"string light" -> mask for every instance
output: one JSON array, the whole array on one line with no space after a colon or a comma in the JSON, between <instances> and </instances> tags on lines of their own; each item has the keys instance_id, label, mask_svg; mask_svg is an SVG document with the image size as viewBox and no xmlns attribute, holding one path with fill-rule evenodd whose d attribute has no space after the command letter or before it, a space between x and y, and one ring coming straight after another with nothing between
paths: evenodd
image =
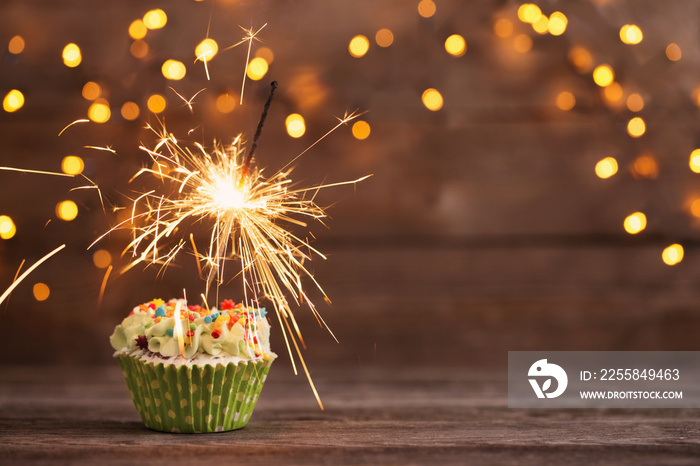
<instances>
[{"instance_id":1,"label":"string light","mask_svg":"<svg viewBox=\"0 0 700 466\"><path fill-rule=\"evenodd\" d=\"M352 133L355 138L359 140L363 140L370 136L371 130L370 125L366 121L360 120L354 123L352 127Z\"/></svg>"},{"instance_id":2,"label":"string light","mask_svg":"<svg viewBox=\"0 0 700 466\"><path fill-rule=\"evenodd\" d=\"M9 113L14 112L20 109L24 105L25 99L22 93L18 89L13 89L7 93L3 100L3 109Z\"/></svg>"},{"instance_id":3,"label":"string light","mask_svg":"<svg viewBox=\"0 0 700 466\"><path fill-rule=\"evenodd\" d=\"M70 175L77 175L83 172L84 166L84 162L79 156L70 155L63 158L61 166L63 172Z\"/></svg>"},{"instance_id":4,"label":"string light","mask_svg":"<svg viewBox=\"0 0 700 466\"><path fill-rule=\"evenodd\" d=\"M248 77L252 80L259 80L264 77L268 70L268 63L263 57L257 57L252 59L248 65L246 73Z\"/></svg>"},{"instance_id":5,"label":"string light","mask_svg":"<svg viewBox=\"0 0 700 466\"><path fill-rule=\"evenodd\" d=\"M689 165L691 170L695 173L700 173L700 149L694 149L691 153L689 161Z\"/></svg>"},{"instance_id":6,"label":"string light","mask_svg":"<svg viewBox=\"0 0 700 466\"><path fill-rule=\"evenodd\" d=\"M32 289L33 295L36 300L40 302L45 301L50 296L50 291L49 287L45 284L40 282L35 284Z\"/></svg>"},{"instance_id":7,"label":"string light","mask_svg":"<svg viewBox=\"0 0 700 466\"><path fill-rule=\"evenodd\" d=\"M111 111L109 106L106 101L99 99L92 104L90 106L88 110L88 118L94 122L99 123L103 123L108 122L111 116Z\"/></svg>"},{"instance_id":8,"label":"string light","mask_svg":"<svg viewBox=\"0 0 700 466\"><path fill-rule=\"evenodd\" d=\"M574 95L570 92L566 91L562 91L557 95L556 100L556 104L559 109L566 111L571 110L575 106L576 100Z\"/></svg>"},{"instance_id":9,"label":"string light","mask_svg":"<svg viewBox=\"0 0 700 466\"><path fill-rule=\"evenodd\" d=\"M421 0L418 5L418 11L419 15L425 18L432 17L436 11L436 7L435 3L431 0Z\"/></svg>"},{"instance_id":10,"label":"string light","mask_svg":"<svg viewBox=\"0 0 700 466\"><path fill-rule=\"evenodd\" d=\"M62 57L65 65L72 68L77 66L81 63L82 59L80 48L75 43L68 43L64 48L62 53Z\"/></svg>"},{"instance_id":11,"label":"string light","mask_svg":"<svg viewBox=\"0 0 700 466\"><path fill-rule=\"evenodd\" d=\"M671 61L679 61L682 57L682 53L680 48L676 43L672 43L667 46L665 51L667 58Z\"/></svg>"},{"instance_id":12,"label":"string light","mask_svg":"<svg viewBox=\"0 0 700 466\"><path fill-rule=\"evenodd\" d=\"M142 39L147 35L148 29L144 23L141 19L137 19L131 23L128 29L129 36L133 39Z\"/></svg>"},{"instance_id":13,"label":"string light","mask_svg":"<svg viewBox=\"0 0 700 466\"><path fill-rule=\"evenodd\" d=\"M513 24L511 21L505 18L499 18L494 24L494 32L498 37L502 38L506 38L512 35L514 29Z\"/></svg>"},{"instance_id":14,"label":"string light","mask_svg":"<svg viewBox=\"0 0 700 466\"><path fill-rule=\"evenodd\" d=\"M351 39L348 48L350 55L356 58L363 57L367 52L369 48L369 41L366 36L361 35L357 35Z\"/></svg>"},{"instance_id":15,"label":"string light","mask_svg":"<svg viewBox=\"0 0 700 466\"><path fill-rule=\"evenodd\" d=\"M122 117L126 120L131 121L135 120L140 114L140 109L138 105L134 102L128 101L123 104L121 108L121 113Z\"/></svg>"},{"instance_id":16,"label":"string light","mask_svg":"<svg viewBox=\"0 0 700 466\"><path fill-rule=\"evenodd\" d=\"M514 38L513 45L515 50L520 53L526 53L531 50L533 43L531 38L526 34L519 34Z\"/></svg>"},{"instance_id":17,"label":"string light","mask_svg":"<svg viewBox=\"0 0 700 466\"><path fill-rule=\"evenodd\" d=\"M383 28L376 32L375 39L378 46L386 48L393 44L394 36L391 30L386 28Z\"/></svg>"},{"instance_id":18,"label":"string light","mask_svg":"<svg viewBox=\"0 0 700 466\"><path fill-rule=\"evenodd\" d=\"M156 114L160 113L164 111L166 107L166 100L162 95L158 94L153 94L148 98L147 103L148 108L151 112Z\"/></svg>"},{"instance_id":19,"label":"string light","mask_svg":"<svg viewBox=\"0 0 700 466\"><path fill-rule=\"evenodd\" d=\"M467 47L466 41L461 35L457 34L453 34L447 38L444 45L447 52L452 55L458 57L462 56L466 53Z\"/></svg>"},{"instance_id":20,"label":"string light","mask_svg":"<svg viewBox=\"0 0 700 466\"><path fill-rule=\"evenodd\" d=\"M629 110L633 112L637 112L641 111L644 107L644 101L641 95L637 93L633 93L628 96L626 103Z\"/></svg>"},{"instance_id":21,"label":"string light","mask_svg":"<svg viewBox=\"0 0 700 466\"><path fill-rule=\"evenodd\" d=\"M684 250L681 245L676 243L668 246L663 250L662 255L662 259L665 264L671 266L675 265L679 263L683 260L684 256Z\"/></svg>"},{"instance_id":22,"label":"string light","mask_svg":"<svg viewBox=\"0 0 700 466\"><path fill-rule=\"evenodd\" d=\"M647 224L647 219L644 213L640 212L636 212L629 215L625 218L623 225L626 232L630 234L637 234L645 229Z\"/></svg>"},{"instance_id":23,"label":"string light","mask_svg":"<svg viewBox=\"0 0 700 466\"><path fill-rule=\"evenodd\" d=\"M8 216L4 215L0 215L0 238L6 240L12 238L16 233L16 227L12 219Z\"/></svg>"},{"instance_id":24,"label":"string light","mask_svg":"<svg viewBox=\"0 0 700 466\"><path fill-rule=\"evenodd\" d=\"M17 55L23 52L25 47L25 43L24 39L20 36L16 34L9 42L8 47L8 51L12 54Z\"/></svg>"},{"instance_id":25,"label":"string light","mask_svg":"<svg viewBox=\"0 0 700 466\"><path fill-rule=\"evenodd\" d=\"M149 11L144 15L143 22L147 28L152 30L159 29L165 26L167 22L167 16L165 12L161 9L155 9Z\"/></svg>"},{"instance_id":26,"label":"string light","mask_svg":"<svg viewBox=\"0 0 700 466\"><path fill-rule=\"evenodd\" d=\"M596 67L593 72L593 77L594 81L598 86L603 87L608 86L614 82L614 73L611 67L607 64L603 64Z\"/></svg>"},{"instance_id":27,"label":"string light","mask_svg":"<svg viewBox=\"0 0 700 466\"><path fill-rule=\"evenodd\" d=\"M69 200L65 200L57 204L56 209L56 213L57 217L65 221L72 221L77 217L78 213L78 208L74 201Z\"/></svg>"},{"instance_id":28,"label":"string light","mask_svg":"<svg viewBox=\"0 0 700 466\"><path fill-rule=\"evenodd\" d=\"M286 128L289 135L294 138L298 138L304 135L306 128L304 119L302 115L295 113L288 116L285 121Z\"/></svg>"},{"instance_id":29,"label":"string light","mask_svg":"<svg viewBox=\"0 0 700 466\"><path fill-rule=\"evenodd\" d=\"M215 103L216 107L218 111L225 114L229 113L233 111L236 105L236 100L233 96L228 93L225 93L218 96Z\"/></svg>"},{"instance_id":30,"label":"string light","mask_svg":"<svg viewBox=\"0 0 700 466\"><path fill-rule=\"evenodd\" d=\"M186 74L186 68L184 64L178 60L168 59L163 64L161 70L163 75L166 79L173 80L180 80L184 78Z\"/></svg>"},{"instance_id":31,"label":"string light","mask_svg":"<svg viewBox=\"0 0 700 466\"><path fill-rule=\"evenodd\" d=\"M606 157L596 163L595 168L595 172L598 177L602 179L606 179L611 177L617 173L618 169L618 164L616 159L612 157Z\"/></svg>"},{"instance_id":32,"label":"string light","mask_svg":"<svg viewBox=\"0 0 700 466\"><path fill-rule=\"evenodd\" d=\"M92 259L95 266L102 269L107 268L112 262L112 256L107 250L103 249L99 249L93 253Z\"/></svg>"},{"instance_id":33,"label":"string light","mask_svg":"<svg viewBox=\"0 0 700 466\"><path fill-rule=\"evenodd\" d=\"M568 23L568 18L562 13L558 11L554 11L550 16L548 26L548 32L555 36L559 36L563 34L566 30Z\"/></svg>"},{"instance_id":34,"label":"string light","mask_svg":"<svg viewBox=\"0 0 700 466\"><path fill-rule=\"evenodd\" d=\"M101 96L101 89L99 85L95 82L89 81L83 86L82 91L82 96L87 100L94 100Z\"/></svg>"},{"instance_id":35,"label":"string light","mask_svg":"<svg viewBox=\"0 0 700 466\"><path fill-rule=\"evenodd\" d=\"M621 39L623 43L628 44L639 44L643 39L643 35L641 29L637 26L633 24L628 24L621 27L619 34Z\"/></svg>"},{"instance_id":36,"label":"string light","mask_svg":"<svg viewBox=\"0 0 700 466\"><path fill-rule=\"evenodd\" d=\"M422 95L422 102L426 108L432 111L437 111L441 109L443 105L443 98L439 91L433 88L429 88L424 91Z\"/></svg>"},{"instance_id":37,"label":"string light","mask_svg":"<svg viewBox=\"0 0 700 466\"><path fill-rule=\"evenodd\" d=\"M644 121L641 117L635 117L630 119L627 125L628 134L632 137L636 138L640 137L645 133L646 129L646 125Z\"/></svg>"}]
</instances>

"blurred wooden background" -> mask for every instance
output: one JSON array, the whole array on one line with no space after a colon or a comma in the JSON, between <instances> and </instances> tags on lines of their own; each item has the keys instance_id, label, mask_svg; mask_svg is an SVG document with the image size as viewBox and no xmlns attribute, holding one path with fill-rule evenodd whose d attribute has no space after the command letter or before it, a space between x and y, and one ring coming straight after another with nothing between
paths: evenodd
<instances>
[{"instance_id":1,"label":"blurred wooden background","mask_svg":"<svg viewBox=\"0 0 700 466\"><path fill-rule=\"evenodd\" d=\"M278 169L324 134L348 110L369 111L361 118L372 126L369 139L355 140L348 126L340 129L299 159L294 178L306 184L354 179L370 173L375 176L357 186L329 190L318 197L331 216L328 229L312 225L318 248L330 256L311 265L334 304L319 306L342 343L337 346L306 311L300 310L311 368L331 364L371 365L390 370L398 365L505 366L507 350L697 350L700 261L692 202L700 193L697 175L688 169L688 157L698 143L698 113L694 91L700 83L699 4L691 0L540 2L546 15L560 9L569 19L563 36L541 35L516 17L520 1L437 1L435 15L425 18L417 13L417 2L392 1L315 2L311 1L121 2L104 5L79 1L11 0L0 4L0 44L20 34L27 44L22 54L1 53L0 92L19 89L27 101L16 113L0 112L0 165L58 172L65 155L79 155L85 162L85 175L95 181L113 204L124 205L130 177L149 160L137 147L154 143L143 122L153 121L144 104L151 93L163 94L169 104L162 116L176 135L202 123L191 138L204 142L253 133L271 80L281 83L256 155L259 165ZM63 242L67 248L35 271L0 308L2 364L110 364L109 333L134 305L152 299L202 292L192 261L179 261L160 278L153 269L111 275L101 310L96 306L104 269L97 269L86 246L117 221L112 213L103 214L94 190L69 191L84 181L0 171L0 214L12 217L18 233L0 243L0 290L9 286L22 260L26 267ZM215 98L226 91L238 98L245 62L244 46L220 54L209 64L212 80L207 82L202 63L194 63L194 48L206 35L210 19L209 35L223 48L244 36L241 28L266 26L252 52L265 45L275 53L265 78L247 82L244 103L225 115L215 109ZM593 64L610 63L624 95L613 100L568 58L576 46L589 50ZM148 55L140 60L130 54L129 24L152 8L163 8L169 17L165 28L147 32ZM78 124L57 136L68 123L86 116L90 102L80 95L87 81L98 83L113 112L110 122ZM188 73L182 81L167 81L160 72L163 61L172 58L184 62ZM625 217L636 210L647 214L648 228L634 237L621 228ZM286 135L284 119L295 111L305 116L307 133L297 140ZM81 46L83 61L76 69L63 66L60 52L69 41ZM685 246L685 260L671 268L661 261L661 251L672 242ZM638 45L624 45L618 36L621 25L639 24L645 39ZM594 165L608 155L618 159L619 172L607 180L595 176ZM55 205L66 198L78 203L79 216L69 223L56 218ZM641 154L649 154L657 164L657 176L640 177L631 167ZM467 39L467 53L458 58L445 53L444 40L453 33ZM118 233L97 245L111 253L116 268L127 237ZM445 101L442 109L432 113L420 102L426 88L439 89ZM367 55L356 59L347 52L349 40L362 33L371 43ZM627 135L626 122L636 115L644 117L648 131L639 139ZM126 122L118 110L128 100L142 107L139 119ZM378 47L374 38L379 28L390 28L395 39L389 47ZM203 88L192 115L169 87L188 97ZM574 94L577 104L569 111L557 107L556 98L563 90ZM624 102L630 93L639 93L645 104L641 112L631 112ZM31 287L40 282L49 286L50 298L38 303ZM672 62L664 52L671 42L679 45L683 58ZM513 31L500 37L493 30L498 20L507 20ZM285 360L280 332L275 331L273 345ZM222 296L238 297L234 283L223 289ZM117 155L84 146L111 146Z\"/></svg>"}]
</instances>

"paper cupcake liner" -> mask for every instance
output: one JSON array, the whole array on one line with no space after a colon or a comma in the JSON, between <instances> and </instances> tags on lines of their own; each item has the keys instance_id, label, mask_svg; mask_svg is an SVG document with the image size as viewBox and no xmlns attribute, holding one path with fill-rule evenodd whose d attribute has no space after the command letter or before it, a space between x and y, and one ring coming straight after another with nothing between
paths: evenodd
<instances>
[{"instance_id":1,"label":"paper cupcake liner","mask_svg":"<svg viewBox=\"0 0 700 466\"><path fill-rule=\"evenodd\" d=\"M247 424L257 401L272 361L248 362L199 366L177 365L148 362L132 356L118 355L117 359L121 367L135 406L146 426L151 429L166 432L189 433L203 433L229 431L241 428Z\"/></svg>"}]
</instances>

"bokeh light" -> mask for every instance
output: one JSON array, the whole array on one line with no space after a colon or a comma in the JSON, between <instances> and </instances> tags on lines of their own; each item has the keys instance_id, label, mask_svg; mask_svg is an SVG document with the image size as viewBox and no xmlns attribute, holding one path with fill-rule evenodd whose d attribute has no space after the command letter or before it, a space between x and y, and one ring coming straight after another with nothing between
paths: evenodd
<instances>
[{"instance_id":1,"label":"bokeh light","mask_svg":"<svg viewBox=\"0 0 700 466\"><path fill-rule=\"evenodd\" d=\"M95 266L102 269L107 268L112 262L112 256L109 251L104 249L100 249L93 253L92 259Z\"/></svg>"},{"instance_id":2,"label":"bokeh light","mask_svg":"<svg viewBox=\"0 0 700 466\"><path fill-rule=\"evenodd\" d=\"M122 105L121 109L121 113L122 117L126 120L131 121L135 120L140 114L140 108L135 102L127 101Z\"/></svg>"},{"instance_id":3,"label":"bokeh light","mask_svg":"<svg viewBox=\"0 0 700 466\"><path fill-rule=\"evenodd\" d=\"M457 57L462 56L466 53L467 47L466 41L461 35L457 34L453 34L447 38L444 45L447 52L452 55Z\"/></svg>"},{"instance_id":4,"label":"bokeh light","mask_svg":"<svg viewBox=\"0 0 700 466\"><path fill-rule=\"evenodd\" d=\"M700 149L695 149L691 152L689 160L689 166L691 170L695 173L700 173Z\"/></svg>"},{"instance_id":5,"label":"bokeh light","mask_svg":"<svg viewBox=\"0 0 700 466\"><path fill-rule=\"evenodd\" d=\"M645 154L637 157L634 161L631 168L631 173L635 179L655 179L658 177L659 167L655 158L650 155Z\"/></svg>"},{"instance_id":6,"label":"bokeh light","mask_svg":"<svg viewBox=\"0 0 700 466\"><path fill-rule=\"evenodd\" d=\"M536 21L542 14L541 9L537 5L529 3L523 3L518 9L517 14L519 19L523 22L528 23L532 23Z\"/></svg>"},{"instance_id":7,"label":"bokeh light","mask_svg":"<svg viewBox=\"0 0 700 466\"><path fill-rule=\"evenodd\" d=\"M295 113L288 116L285 121L286 128L289 135L294 138L298 138L302 136L305 132L306 128L304 119L302 115Z\"/></svg>"},{"instance_id":8,"label":"bokeh light","mask_svg":"<svg viewBox=\"0 0 700 466\"><path fill-rule=\"evenodd\" d=\"M204 60L208 61L212 59L218 52L218 45L216 41L210 38L206 38L196 46L195 50L195 54L198 60Z\"/></svg>"},{"instance_id":9,"label":"bokeh light","mask_svg":"<svg viewBox=\"0 0 700 466\"><path fill-rule=\"evenodd\" d=\"M353 37L349 43L348 49L351 56L358 58L362 57L366 54L369 49L370 44L368 38L362 35L358 35Z\"/></svg>"},{"instance_id":10,"label":"bokeh light","mask_svg":"<svg viewBox=\"0 0 700 466\"><path fill-rule=\"evenodd\" d=\"M61 164L61 168L64 173L72 175L77 175L83 172L84 167L84 163L81 157L73 155L69 155L64 157Z\"/></svg>"},{"instance_id":11,"label":"bokeh light","mask_svg":"<svg viewBox=\"0 0 700 466\"><path fill-rule=\"evenodd\" d=\"M646 125L644 121L641 117L635 117L630 119L627 125L628 134L632 137L636 138L640 137L645 133L646 129Z\"/></svg>"},{"instance_id":12,"label":"bokeh light","mask_svg":"<svg viewBox=\"0 0 700 466\"><path fill-rule=\"evenodd\" d=\"M696 198L691 202L690 207L690 212L694 217L699 218L700 218L700 198Z\"/></svg>"},{"instance_id":13,"label":"bokeh light","mask_svg":"<svg viewBox=\"0 0 700 466\"><path fill-rule=\"evenodd\" d=\"M418 5L417 9L420 16L427 18L432 17L436 11L436 7L435 3L431 0L421 0Z\"/></svg>"},{"instance_id":14,"label":"bokeh light","mask_svg":"<svg viewBox=\"0 0 700 466\"><path fill-rule=\"evenodd\" d=\"M643 39L643 35L641 29L637 25L631 24L627 24L622 26L619 33L621 39L623 43L628 44L639 44Z\"/></svg>"},{"instance_id":15,"label":"bokeh light","mask_svg":"<svg viewBox=\"0 0 700 466\"><path fill-rule=\"evenodd\" d=\"M596 67L593 72L593 77L594 81L598 86L603 87L608 86L614 82L614 73L611 67L607 64L603 64Z\"/></svg>"},{"instance_id":16,"label":"bokeh light","mask_svg":"<svg viewBox=\"0 0 700 466\"><path fill-rule=\"evenodd\" d=\"M139 59L144 58L148 55L149 50L149 46L145 41L141 40L136 40L131 44L130 48L130 52L132 56Z\"/></svg>"},{"instance_id":17,"label":"bokeh light","mask_svg":"<svg viewBox=\"0 0 700 466\"><path fill-rule=\"evenodd\" d=\"M612 157L605 157L596 163L595 168L595 172L598 177L602 179L606 179L611 177L617 173L618 169L618 164L616 159Z\"/></svg>"},{"instance_id":18,"label":"bokeh light","mask_svg":"<svg viewBox=\"0 0 700 466\"><path fill-rule=\"evenodd\" d=\"M268 65L273 63L274 59L274 54L272 50L270 48L266 47L262 47L258 49L257 48L255 55L255 57L259 57L264 59L268 64Z\"/></svg>"},{"instance_id":19,"label":"bokeh light","mask_svg":"<svg viewBox=\"0 0 700 466\"><path fill-rule=\"evenodd\" d=\"M0 215L0 238L6 240L12 238L16 233L16 227L13 220L8 216L4 215Z\"/></svg>"},{"instance_id":20,"label":"bokeh light","mask_svg":"<svg viewBox=\"0 0 700 466\"><path fill-rule=\"evenodd\" d=\"M645 229L647 224L647 219L644 213L640 212L636 212L629 215L625 218L623 225L626 232L630 234L637 234Z\"/></svg>"},{"instance_id":21,"label":"bokeh light","mask_svg":"<svg viewBox=\"0 0 700 466\"><path fill-rule=\"evenodd\" d=\"M514 28L513 23L509 19L505 18L499 18L494 24L494 32L498 37L502 38L506 38L512 35Z\"/></svg>"},{"instance_id":22,"label":"bokeh light","mask_svg":"<svg viewBox=\"0 0 700 466\"><path fill-rule=\"evenodd\" d=\"M391 30L386 28L381 28L383 29L378 30L375 36L375 40L377 44L381 47L388 47L392 44L394 40L394 36Z\"/></svg>"},{"instance_id":23,"label":"bokeh light","mask_svg":"<svg viewBox=\"0 0 700 466\"><path fill-rule=\"evenodd\" d=\"M665 51L667 58L671 61L679 61L682 57L682 52L680 47L675 43L672 43L667 46Z\"/></svg>"},{"instance_id":24,"label":"bokeh light","mask_svg":"<svg viewBox=\"0 0 700 466\"><path fill-rule=\"evenodd\" d=\"M574 95L570 92L566 91L562 91L557 95L556 100L556 104L559 109L567 111L570 110L575 106L576 100Z\"/></svg>"},{"instance_id":25,"label":"bokeh light","mask_svg":"<svg viewBox=\"0 0 700 466\"><path fill-rule=\"evenodd\" d=\"M623 95L623 90L620 84L616 82L612 82L609 86L603 88L603 94L606 101L610 103L614 103L618 102L622 99Z\"/></svg>"},{"instance_id":26,"label":"bokeh light","mask_svg":"<svg viewBox=\"0 0 700 466\"><path fill-rule=\"evenodd\" d=\"M644 107L644 101L641 95L637 93L633 93L628 96L626 103L629 110L633 112L637 112L641 111Z\"/></svg>"},{"instance_id":27,"label":"bokeh light","mask_svg":"<svg viewBox=\"0 0 700 466\"><path fill-rule=\"evenodd\" d=\"M549 27L549 20L546 15L540 15L533 23L532 21L532 26L533 30L539 34L547 34Z\"/></svg>"},{"instance_id":28,"label":"bokeh light","mask_svg":"<svg viewBox=\"0 0 700 466\"><path fill-rule=\"evenodd\" d=\"M225 93L218 96L215 103L216 107L218 111L225 114L229 113L233 111L236 105L236 100L230 93Z\"/></svg>"},{"instance_id":29,"label":"bokeh light","mask_svg":"<svg viewBox=\"0 0 700 466\"><path fill-rule=\"evenodd\" d=\"M370 125L365 121L360 120L355 122L352 127L352 133L355 138L359 140L363 140L370 136L371 130Z\"/></svg>"},{"instance_id":30,"label":"bokeh light","mask_svg":"<svg viewBox=\"0 0 700 466\"><path fill-rule=\"evenodd\" d=\"M518 52L522 53L526 53L530 51L533 45L532 39L526 34L518 34L514 39L513 43L514 49Z\"/></svg>"},{"instance_id":31,"label":"bokeh light","mask_svg":"<svg viewBox=\"0 0 700 466\"><path fill-rule=\"evenodd\" d=\"M268 70L268 63L264 58L260 57L256 57L250 61L246 70L246 75L252 80L259 80L264 77Z\"/></svg>"},{"instance_id":32,"label":"bokeh light","mask_svg":"<svg viewBox=\"0 0 700 466\"><path fill-rule=\"evenodd\" d=\"M422 102L426 108L432 111L437 111L441 109L443 105L443 98L439 91L433 88L429 88L423 92L422 97Z\"/></svg>"},{"instance_id":33,"label":"bokeh light","mask_svg":"<svg viewBox=\"0 0 700 466\"><path fill-rule=\"evenodd\" d=\"M684 256L684 250L681 245L676 243L668 246L663 250L662 255L662 259L665 264L671 266L675 265L679 263L683 260Z\"/></svg>"},{"instance_id":34,"label":"bokeh light","mask_svg":"<svg viewBox=\"0 0 700 466\"><path fill-rule=\"evenodd\" d=\"M167 22L167 16L165 12L161 9L156 9L148 11L143 18L143 22L147 28L152 30L159 29L165 26Z\"/></svg>"},{"instance_id":35,"label":"bokeh light","mask_svg":"<svg viewBox=\"0 0 700 466\"><path fill-rule=\"evenodd\" d=\"M161 68L162 73L165 78L171 80L180 80L184 78L186 74L186 69L185 65L181 62L177 60L171 59L167 59L163 64Z\"/></svg>"},{"instance_id":36,"label":"bokeh light","mask_svg":"<svg viewBox=\"0 0 700 466\"><path fill-rule=\"evenodd\" d=\"M72 43L68 43L64 48L62 54L63 61L66 66L71 68L76 67L81 63L82 57L80 49L77 44Z\"/></svg>"},{"instance_id":37,"label":"bokeh light","mask_svg":"<svg viewBox=\"0 0 700 466\"><path fill-rule=\"evenodd\" d=\"M88 118L94 122L99 123L103 123L108 122L111 116L111 111L109 106L106 101L99 99L92 104L90 106L88 110Z\"/></svg>"},{"instance_id":38,"label":"bokeh light","mask_svg":"<svg viewBox=\"0 0 700 466\"><path fill-rule=\"evenodd\" d=\"M83 86L82 91L82 96L87 100L94 100L100 97L101 92L101 88L96 82L89 81Z\"/></svg>"},{"instance_id":39,"label":"bokeh light","mask_svg":"<svg viewBox=\"0 0 700 466\"><path fill-rule=\"evenodd\" d=\"M571 48L568 54L568 59L574 66L579 73L586 73L592 69L593 65L593 58L590 52L585 48L580 46L576 46Z\"/></svg>"},{"instance_id":40,"label":"bokeh light","mask_svg":"<svg viewBox=\"0 0 700 466\"><path fill-rule=\"evenodd\" d=\"M72 221L77 217L78 213L78 208L74 201L68 200L64 200L66 201L59 202L56 207L56 213L57 217L65 221Z\"/></svg>"},{"instance_id":41,"label":"bokeh light","mask_svg":"<svg viewBox=\"0 0 700 466\"><path fill-rule=\"evenodd\" d=\"M566 30L568 23L568 19L562 12L556 11L550 15L548 26L548 32L553 35L556 36L562 35Z\"/></svg>"},{"instance_id":42,"label":"bokeh light","mask_svg":"<svg viewBox=\"0 0 700 466\"><path fill-rule=\"evenodd\" d=\"M166 100L162 95L158 94L153 94L148 98L147 103L148 108L151 112L156 114L160 113L164 111L166 107Z\"/></svg>"},{"instance_id":43,"label":"bokeh light","mask_svg":"<svg viewBox=\"0 0 700 466\"><path fill-rule=\"evenodd\" d=\"M45 284L40 282L33 285L32 292L35 299L40 302L44 301L49 298L50 292L50 288Z\"/></svg>"},{"instance_id":44,"label":"bokeh light","mask_svg":"<svg viewBox=\"0 0 700 466\"><path fill-rule=\"evenodd\" d=\"M8 51L12 54L16 55L22 53L25 47L25 43L24 39L20 36L16 34L9 42L8 47Z\"/></svg>"},{"instance_id":45,"label":"bokeh light","mask_svg":"<svg viewBox=\"0 0 700 466\"><path fill-rule=\"evenodd\" d=\"M25 99L23 94L17 89L13 89L7 93L3 100L3 109L9 113L14 112L20 109L24 105Z\"/></svg>"},{"instance_id":46,"label":"bokeh light","mask_svg":"<svg viewBox=\"0 0 700 466\"><path fill-rule=\"evenodd\" d=\"M131 23L128 29L129 36L133 39L142 39L147 35L148 29L144 23L141 19L137 19Z\"/></svg>"}]
</instances>

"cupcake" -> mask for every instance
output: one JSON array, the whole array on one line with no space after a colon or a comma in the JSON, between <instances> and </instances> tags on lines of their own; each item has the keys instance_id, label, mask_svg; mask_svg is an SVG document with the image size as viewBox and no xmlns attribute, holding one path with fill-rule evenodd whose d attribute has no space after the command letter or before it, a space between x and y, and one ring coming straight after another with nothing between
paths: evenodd
<instances>
[{"instance_id":1,"label":"cupcake","mask_svg":"<svg viewBox=\"0 0 700 466\"><path fill-rule=\"evenodd\" d=\"M255 309L226 300L217 308L206 309L199 306L188 306L185 300L156 300L139 305L116 327L110 339L136 408L146 426L151 429L165 432L198 433L228 431L238 429L246 425L254 408L272 362L277 356L270 351L269 336L270 328L264 308Z\"/></svg>"}]
</instances>

